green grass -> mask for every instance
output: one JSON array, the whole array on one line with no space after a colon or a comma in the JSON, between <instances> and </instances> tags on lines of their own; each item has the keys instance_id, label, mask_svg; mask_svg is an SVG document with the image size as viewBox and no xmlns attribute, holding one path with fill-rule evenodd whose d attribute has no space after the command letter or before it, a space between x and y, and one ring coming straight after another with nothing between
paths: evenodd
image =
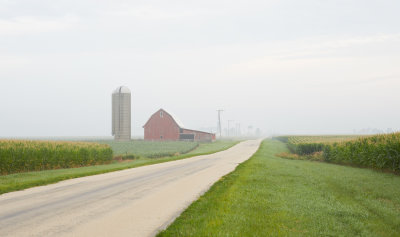
<instances>
[{"instance_id":1,"label":"green grass","mask_svg":"<svg viewBox=\"0 0 400 237\"><path fill-rule=\"evenodd\" d=\"M224 150L238 143L237 141L227 141L223 140L221 141L217 141L213 143L201 143L198 148L186 154L176 156L159 158L147 158L143 157L134 160L121 163L114 163L106 165L100 165L76 168L51 170L21 173L0 176L0 194L25 189L31 187L55 183L63 180L80 177L104 173L119 170L153 164L159 163L191 157L199 155L214 153L218 151Z\"/></svg>"},{"instance_id":2,"label":"green grass","mask_svg":"<svg viewBox=\"0 0 400 237\"><path fill-rule=\"evenodd\" d=\"M192 155L207 154L209 154L210 152L214 153L214 152L227 149L240 142L241 141L225 140L218 140L212 143L200 143L198 147L186 154Z\"/></svg>"},{"instance_id":3,"label":"green grass","mask_svg":"<svg viewBox=\"0 0 400 237\"><path fill-rule=\"evenodd\" d=\"M196 142L174 141L151 141L137 140L125 141L103 140L94 141L98 143L110 145L113 150L114 155L125 155L132 154L138 156L151 158L155 158L175 155L176 154L184 154L189 152L196 148L200 144Z\"/></svg>"},{"instance_id":4,"label":"green grass","mask_svg":"<svg viewBox=\"0 0 400 237\"><path fill-rule=\"evenodd\" d=\"M275 154L288 151L285 144L278 141L266 140L255 155L250 159L237 167L236 171L224 177L177 218L174 223L158 236L285 236L400 236L400 177L392 174L378 172L371 170L311 161L280 159Z\"/></svg>"}]
</instances>

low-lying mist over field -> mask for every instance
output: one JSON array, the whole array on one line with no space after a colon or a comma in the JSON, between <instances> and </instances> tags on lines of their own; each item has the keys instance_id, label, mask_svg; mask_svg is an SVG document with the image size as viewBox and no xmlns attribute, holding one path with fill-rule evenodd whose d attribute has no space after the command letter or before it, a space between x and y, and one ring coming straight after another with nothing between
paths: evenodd
<instances>
[{"instance_id":1,"label":"low-lying mist over field","mask_svg":"<svg viewBox=\"0 0 400 237\"><path fill-rule=\"evenodd\" d=\"M368 1L353 0L345 1L261 1L257 0L213 1L95 1L91 0L71 1L30 1L22 0L8 1L0 0L0 137L111 136L111 93L118 86L125 85L132 90L132 137L143 137L143 126L152 114L161 108L174 113L189 128L217 133L217 110L221 109L222 136L263 136L275 134L365 134L393 132L400 130L400 92L400 2L396 0Z\"/></svg>"}]
</instances>

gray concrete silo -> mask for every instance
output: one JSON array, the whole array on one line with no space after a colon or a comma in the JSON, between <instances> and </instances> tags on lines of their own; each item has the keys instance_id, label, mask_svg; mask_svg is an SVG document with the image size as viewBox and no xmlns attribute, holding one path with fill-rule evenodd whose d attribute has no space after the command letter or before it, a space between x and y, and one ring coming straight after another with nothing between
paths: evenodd
<instances>
[{"instance_id":1,"label":"gray concrete silo","mask_svg":"<svg viewBox=\"0 0 400 237\"><path fill-rule=\"evenodd\" d=\"M120 86L113 92L112 97L112 134L117 141L127 141L131 139L131 92L128 88L124 86Z\"/></svg>"}]
</instances>

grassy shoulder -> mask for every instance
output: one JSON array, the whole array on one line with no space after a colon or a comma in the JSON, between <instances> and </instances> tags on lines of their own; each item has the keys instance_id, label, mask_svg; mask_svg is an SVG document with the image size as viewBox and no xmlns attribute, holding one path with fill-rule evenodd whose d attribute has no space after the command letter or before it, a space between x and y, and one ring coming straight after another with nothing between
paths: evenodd
<instances>
[{"instance_id":1,"label":"grassy shoulder","mask_svg":"<svg viewBox=\"0 0 400 237\"><path fill-rule=\"evenodd\" d=\"M210 154L227 149L238 143L238 141L221 140L213 143L202 143L194 150L186 154L176 156L159 158L139 158L132 161L116 162L111 164L65 169L47 170L43 171L19 173L0 176L0 194L24 189L32 187L54 183L64 180L80 177L93 175L131 168L176 160L187 158L200 155Z\"/></svg>"},{"instance_id":2,"label":"grassy shoulder","mask_svg":"<svg viewBox=\"0 0 400 237\"><path fill-rule=\"evenodd\" d=\"M200 143L199 146L195 149L185 154L180 155L180 157L184 157L186 156L190 157L199 155L203 155L210 154L220 151L225 150L239 143L241 141L237 140L217 140L217 141L210 143Z\"/></svg>"},{"instance_id":3,"label":"grassy shoulder","mask_svg":"<svg viewBox=\"0 0 400 237\"><path fill-rule=\"evenodd\" d=\"M236 171L224 177L177 218L174 223L157 236L294 236L400 236L400 176L378 172L371 170L310 161L281 159L274 154L288 151L286 145L280 141L266 140L255 155L250 159L237 167Z\"/></svg>"}]
</instances>

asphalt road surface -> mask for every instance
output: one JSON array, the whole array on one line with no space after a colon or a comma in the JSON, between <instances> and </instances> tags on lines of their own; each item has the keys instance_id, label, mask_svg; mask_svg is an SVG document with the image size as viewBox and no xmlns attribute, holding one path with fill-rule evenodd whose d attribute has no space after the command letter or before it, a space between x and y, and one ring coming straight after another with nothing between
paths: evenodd
<instances>
[{"instance_id":1,"label":"asphalt road surface","mask_svg":"<svg viewBox=\"0 0 400 237\"><path fill-rule=\"evenodd\" d=\"M237 165L251 157L258 148L261 140L250 140L241 143L227 150L213 154L114 172L63 181L58 183L0 195L0 236L143 236L153 236L166 227L189 205L208 189L214 183L221 177L234 170Z\"/></svg>"}]
</instances>

